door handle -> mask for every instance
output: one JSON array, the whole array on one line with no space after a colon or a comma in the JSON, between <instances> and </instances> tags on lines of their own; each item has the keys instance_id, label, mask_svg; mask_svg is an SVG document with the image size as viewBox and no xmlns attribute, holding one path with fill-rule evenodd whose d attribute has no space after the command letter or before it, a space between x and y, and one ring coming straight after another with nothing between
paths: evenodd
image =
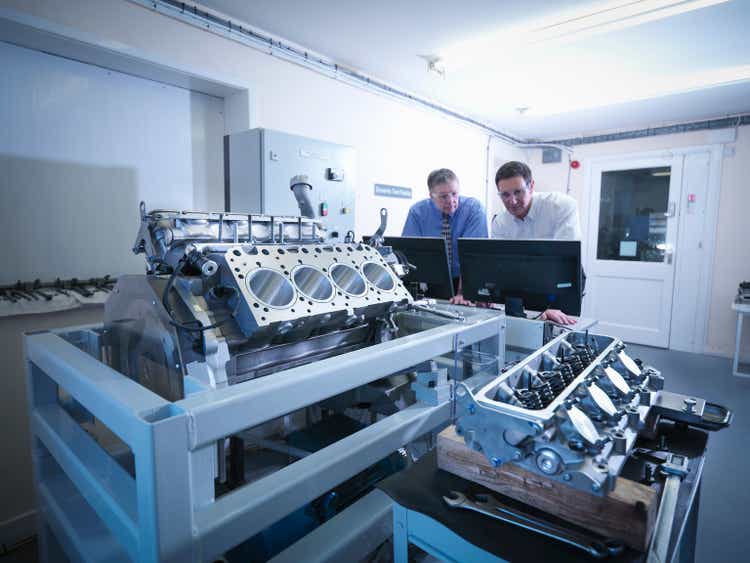
<instances>
[{"instance_id":1,"label":"door handle","mask_svg":"<svg viewBox=\"0 0 750 563\"><path fill-rule=\"evenodd\" d=\"M665 260L668 265L671 265L673 262L674 252L674 248L671 244L667 244L665 250Z\"/></svg>"},{"instance_id":2,"label":"door handle","mask_svg":"<svg viewBox=\"0 0 750 563\"><path fill-rule=\"evenodd\" d=\"M668 208L666 212L664 212L664 216L668 218L675 217L676 213L676 204L673 200L668 203Z\"/></svg>"}]
</instances>

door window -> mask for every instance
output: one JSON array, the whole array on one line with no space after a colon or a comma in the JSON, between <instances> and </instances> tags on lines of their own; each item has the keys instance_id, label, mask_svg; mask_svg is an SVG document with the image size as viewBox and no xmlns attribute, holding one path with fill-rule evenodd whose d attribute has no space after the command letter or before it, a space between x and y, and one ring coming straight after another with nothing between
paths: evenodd
<instances>
[{"instance_id":1,"label":"door window","mask_svg":"<svg viewBox=\"0 0 750 563\"><path fill-rule=\"evenodd\" d=\"M669 213L669 192L671 167L656 167L602 172L598 232L597 256L599 260L639 261L644 262L664 262L666 250L667 220Z\"/></svg>"}]
</instances>

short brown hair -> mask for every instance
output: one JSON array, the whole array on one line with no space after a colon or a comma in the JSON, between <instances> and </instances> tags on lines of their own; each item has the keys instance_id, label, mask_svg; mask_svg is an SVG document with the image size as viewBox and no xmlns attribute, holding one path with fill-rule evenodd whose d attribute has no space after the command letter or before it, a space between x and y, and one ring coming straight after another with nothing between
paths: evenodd
<instances>
[{"instance_id":1,"label":"short brown hair","mask_svg":"<svg viewBox=\"0 0 750 563\"><path fill-rule=\"evenodd\" d=\"M519 161L509 161L502 165L497 171L495 178L495 182L496 186L501 180L512 178L519 176L523 178L527 185L532 181L532 172L528 165Z\"/></svg>"},{"instance_id":2,"label":"short brown hair","mask_svg":"<svg viewBox=\"0 0 750 563\"><path fill-rule=\"evenodd\" d=\"M454 172L446 168L434 170L428 174L427 183L429 191L432 191L435 186L455 181L458 181L457 177Z\"/></svg>"}]
</instances>

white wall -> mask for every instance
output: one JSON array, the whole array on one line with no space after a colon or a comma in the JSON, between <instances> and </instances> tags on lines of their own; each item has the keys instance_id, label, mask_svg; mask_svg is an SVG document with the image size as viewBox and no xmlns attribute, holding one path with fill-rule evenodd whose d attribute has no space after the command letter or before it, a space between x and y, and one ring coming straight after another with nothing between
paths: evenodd
<instances>
[{"instance_id":1,"label":"white wall","mask_svg":"<svg viewBox=\"0 0 750 563\"><path fill-rule=\"evenodd\" d=\"M143 272L144 260L130 251L139 225L138 203L144 199L151 208L188 208L205 202L207 190L222 182L220 139L224 129L221 99L0 42L0 124L0 223L11 236L4 260L13 267L0 269L0 286L19 280L85 278Z\"/></svg>"},{"instance_id":2,"label":"white wall","mask_svg":"<svg viewBox=\"0 0 750 563\"><path fill-rule=\"evenodd\" d=\"M736 142L728 145L722 164L722 176L712 280L706 353L728 356L733 353L736 330L736 316L729 308L740 281L750 279L750 246L746 243L750 237L750 227L746 221L750 206L750 127L745 126L738 129ZM626 154L712 144L716 136L710 131L695 132L577 146L573 157L581 161L581 168L571 171L571 194L578 201L584 240L588 231L587 203L589 195L584 184L584 178L586 167L592 158L608 155ZM564 155L562 164L541 164L541 150L526 150L526 158L533 171L537 189L543 191L564 191L568 166ZM746 331L743 349L750 356L750 331Z\"/></svg>"}]
</instances>

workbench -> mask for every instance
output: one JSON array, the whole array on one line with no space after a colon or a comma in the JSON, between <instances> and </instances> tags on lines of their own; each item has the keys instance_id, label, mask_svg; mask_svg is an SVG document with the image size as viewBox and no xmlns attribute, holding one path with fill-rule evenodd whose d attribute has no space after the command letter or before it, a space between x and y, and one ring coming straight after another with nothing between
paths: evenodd
<instances>
[{"instance_id":1,"label":"workbench","mask_svg":"<svg viewBox=\"0 0 750 563\"><path fill-rule=\"evenodd\" d=\"M407 563L409 543L444 561L453 562L553 561L563 563L578 561L597 561L582 551L535 533L472 511L449 508L441 498L452 490L472 495L492 494L504 503L556 524L571 525L437 468L435 452L431 452L405 470L383 481L379 486L393 501L394 560L398 563ZM701 481L708 435L703 431L669 423L661 423L659 435L655 440L639 439L635 447L656 451L667 451L689 457L689 472L680 485L677 507L674 515L667 561L685 563L693 561L694 557ZM622 476L639 481L647 471L645 460L631 458L624 467ZM611 563L638 563L646 561L648 555L627 548L622 554L602 560ZM658 481L651 486L660 488L662 482Z\"/></svg>"}]
</instances>

